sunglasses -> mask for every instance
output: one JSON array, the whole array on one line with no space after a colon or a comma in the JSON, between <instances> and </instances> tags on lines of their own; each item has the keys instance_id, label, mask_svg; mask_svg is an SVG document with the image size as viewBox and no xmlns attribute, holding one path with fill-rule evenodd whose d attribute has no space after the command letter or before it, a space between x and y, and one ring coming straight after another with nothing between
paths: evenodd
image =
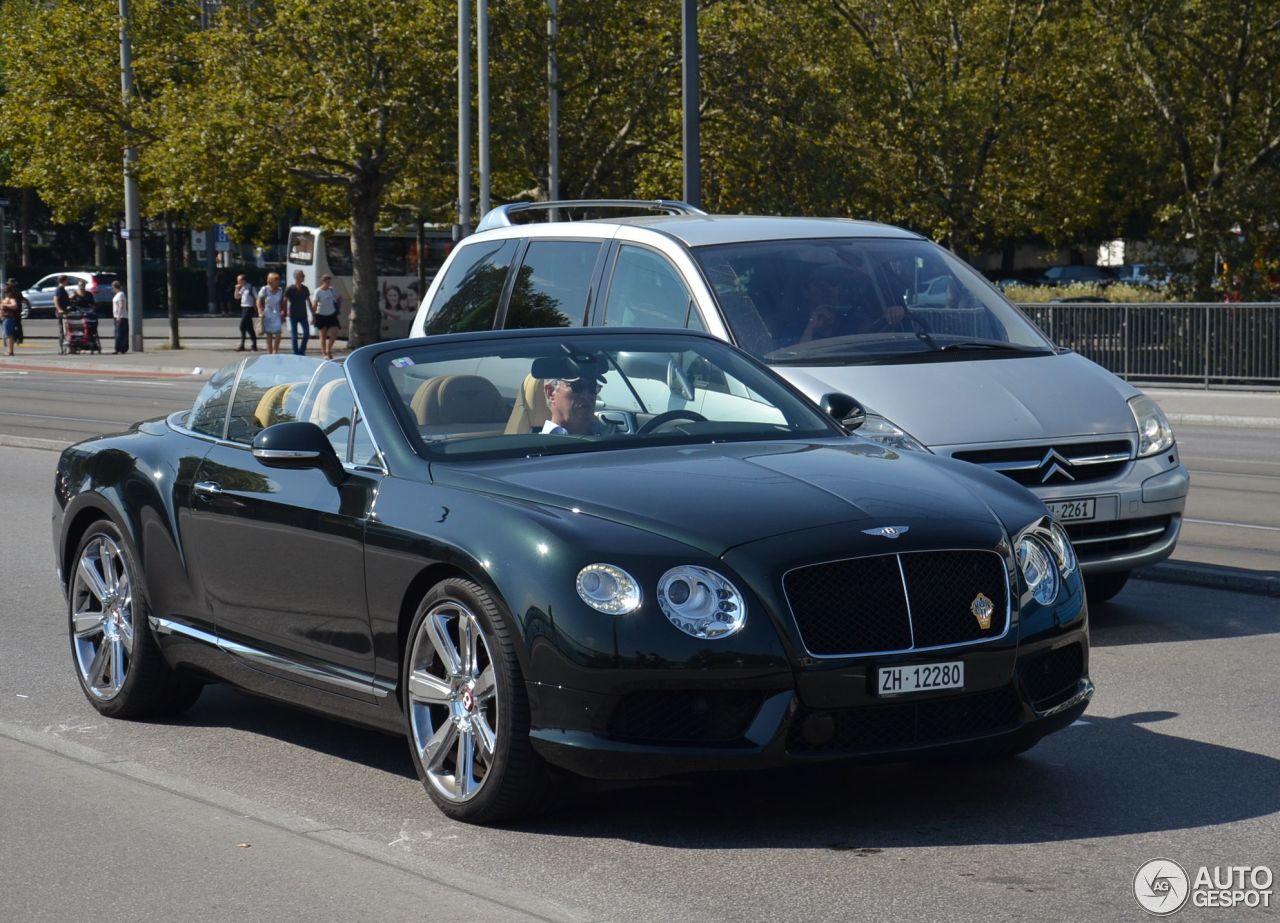
<instances>
[{"instance_id":1,"label":"sunglasses","mask_svg":"<svg viewBox=\"0 0 1280 923\"><path fill-rule=\"evenodd\" d=\"M594 381L583 379L564 382L577 394L585 393L598 394L600 389L600 385Z\"/></svg>"}]
</instances>

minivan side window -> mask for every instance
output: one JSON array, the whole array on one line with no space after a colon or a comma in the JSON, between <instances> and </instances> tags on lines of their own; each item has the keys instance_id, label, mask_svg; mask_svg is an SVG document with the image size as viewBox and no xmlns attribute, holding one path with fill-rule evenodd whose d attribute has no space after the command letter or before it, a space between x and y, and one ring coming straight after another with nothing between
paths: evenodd
<instances>
[{"instance_id":1,"label":"minivan side window","mask_svg":"<svg viewBox=\"0 0 1280 923\"><path fill-rule=\"evenodd\" d=\"M645 248L623 245L619 249L609 288L604 318L605 325L684 328L692 316L695 328L700 326L696 311L691 311L691 295L675 269L663 256Z\"/></svg>"},{"instance_id":2,"label":"minivan side window","mask_svg":"<svg viewBox=\"0 0 1280 923\"><path fill-rule=\"evenodd\" d=\"M554 327L582 326L584 320L593 272L602 244L594 241L534 240L529 245L518 273L510 300L505 326L509 328Z\"/></svg>"},{"instance_id":3,"label":"minivan side window","mask_svg":"<svg viewBox=\"0 0 1280 923\"><path fill-rule=\"evenodd\" d=\"M422 332L427 335L492 329L508 271L518 246L518 239L473 244L462 248L448 269L434 297Z\"/></svg>"}]
</instances>

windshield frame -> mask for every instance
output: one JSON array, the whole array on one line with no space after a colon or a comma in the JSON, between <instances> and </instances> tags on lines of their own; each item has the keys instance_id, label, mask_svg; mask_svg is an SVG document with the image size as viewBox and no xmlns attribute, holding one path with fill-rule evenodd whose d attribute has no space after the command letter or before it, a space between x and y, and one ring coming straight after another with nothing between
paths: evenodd
<instances>
[{"instance_id":1,"label":"windshield frame","mask_svg":"<svg viewBox=\"0 0 1280 923\"><path fill-rule=\"evenodd\" d=\"M818 439L849 438L849 431L814 404L806 395L752 355L708 334L683 329L585 328L490 331L439 336L424 340L405 341L402 348L388 349L384 343L371 364L385 401L414 455L433 463L465 464L473 461L576 454L729 442L792 441L808 442ZM613 359L620 353L696 352L704 358L719 353L740 364L748 376L757 375L765 387L761 396L782 414L787 426L798 427L789 432L716 429L729 424L707 421L710 425L700 432L648 434L638 440L633 433L581 436L519 433L487 438L497 445L479 445L480 440L464 438L435 442L426 438L392 375L393 364L408 357L416 364L471 360L483 355L492 355L504 344L526 344L535 351L530 357L549 353L565 341L580 349L606 353ZM632 390L635 376L628 376L613 360L605 373ZM478 443L470 451L458 449L470 443ZM727 366L712 362L719 369Z\"/></svg>"}]
</instances>

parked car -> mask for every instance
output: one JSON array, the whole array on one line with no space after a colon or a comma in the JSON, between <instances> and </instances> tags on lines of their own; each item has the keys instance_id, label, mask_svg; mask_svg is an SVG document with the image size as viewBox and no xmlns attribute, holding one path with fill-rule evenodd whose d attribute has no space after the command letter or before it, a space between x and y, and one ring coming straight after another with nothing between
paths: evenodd
<instances>
[{"instance_id":1,"label":"parked car","mask_svg":"<svg viewBox=\"0 0 1280 923\"><path fill-rule=\"evenodd\" d=\"M24 310L23 317L47 316L52 317L54 313L53 301L59 278L66 277L68 294L74 292L79 281L85 281L88 290L93 293L97 310L101 313L105 311L109 317L113 292L111 286L118 277L115 273L91 271L65 271L43 277L23 293L28 305Z\"/></svg>"},{"instance_id":2,"label":"parked car","mask_svg":"<svg viewBox=\"0 0 1280 923\"><path fill-rule=\"evenodd\" d=\"M1119 266L1115 268L1117 280L1124 283L1158 289L1167 288L1172 278L1172 273L1167 266L1157 263L1134 263Z\"/></svg>"},{"instance_id":3,"label":"parked car","mask_svg":"<svg viewBox=\"0 0 1280 923\"><path fill-rule=\"evenodd\" d=\"M1132 569L1168 558L1179 534L1189 479L1167 420L1156 404L1132 386L1079 355L1059 348L962 260L915 233L885 225L850 220L709 215L675 202L629 204L673 213L538 223L515 223L553 207L570 216L583 203L533 203L503 206L488 213L477 232L456 245L423 299L411 331L421 335L496 328L644 325L705 330L758 356L813 400L833 390L854 395L868 411L860 432L896 450L939 454L978 464L1028 487L1062 519L1078 548L1092 598L1097 601L1119 593ZM944 285L953 291L952 304L928 304L920 295Z\"/></svg>"},{"instance_id":4,"label":"parked car","mask_svg":"<svg viewBox=\"0 0 1280 923\"><path fill-rule=\"evenodd\" d=\"M542 803L553 766L589 777L638 779L684 772L935 754L1013 755L1078 718L1090 699L1086 597L1067 533L1032 494L991 471L925 453L897 451L850 433L833 418L858 415L852 398L829 393L821 409L749 355L697 331L543 330L382 342L335 362L300 356L254 356L214 374L189 409L65 449L56 469L53 528L76 676L95 709L116 718L177 714L213 679L405 737L426 791L449 817L482 823L515 816ZM245 566L279 559L283 548L300 567Z\"/></svg>"},{"instance_id":5,"label":"parked car","mask_svg":"<svg viewBox=\"0 0 1280 923\"><path fill-rule=\"evenodd\" d=\"M1065 285L1077 283L1083 283L1104 286L1112 284L1116 281L1116 276L1106 267L1082 265L1059 265L1050 267L1044 271L1040 278L1040 284L1047 285Z\"/></svg>"}]
</instances>

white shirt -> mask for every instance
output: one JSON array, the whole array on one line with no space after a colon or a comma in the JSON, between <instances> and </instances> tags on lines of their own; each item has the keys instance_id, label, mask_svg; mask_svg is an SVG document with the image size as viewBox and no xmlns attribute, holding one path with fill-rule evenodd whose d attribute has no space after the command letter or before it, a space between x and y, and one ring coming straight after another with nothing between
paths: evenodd
<instances>
[{"instance_id":1,"label":"white shirt","mask_svg":"<svg viewBox=\"0 0 1280 923\"><path fill-rule=\"evenodd\" d=\"M543 434L566 435L570 435L565 427L554 423L551 419L547 419L544 423L541 433Z\"/></svg>"},{"instance_id":2,"label":"white shirt","mask_svg":"<svg viewBox=\"0 0 1280 923\"><path fill-rule=\"evenodd\" d=\"M127 301L126 294L122 291L118 291L113 295L112 302L112 308L113 318L117 320L125 319L127 316Z\"/></svg>"}]
</instances>

